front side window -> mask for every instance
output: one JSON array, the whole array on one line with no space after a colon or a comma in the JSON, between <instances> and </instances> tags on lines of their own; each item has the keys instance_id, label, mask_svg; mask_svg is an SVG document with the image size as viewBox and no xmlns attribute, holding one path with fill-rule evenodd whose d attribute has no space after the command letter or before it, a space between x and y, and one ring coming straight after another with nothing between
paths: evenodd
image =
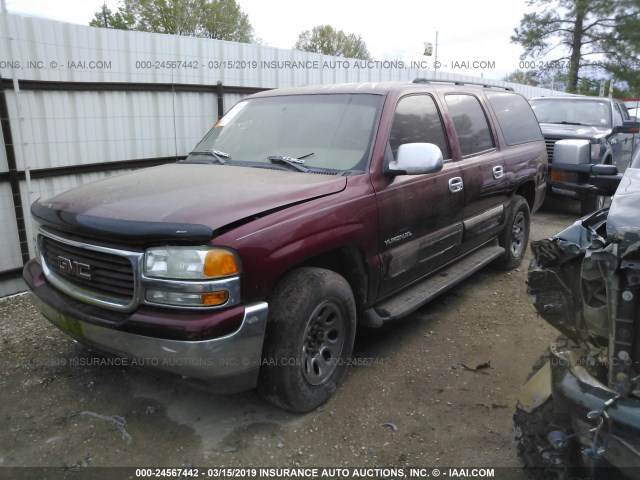
<instances>
[{"instance_id":1,"label":"front side window","mask_svg":"<svg viewBox=\"0 0 640 480\"><path fill-rule=\"evenodd\" d=\"M381 106L384 100L383 96L367 94L309 94L255 98L242 101L230 110L209 132L188 157L187 161L204 161L203 156L211 152L231 165L243 165L270 164L275 157L294 159L296 163L312 169L349 170L365 171Z\"/></svg>"},{"instance_id":2,"label":"front side window","mask_svg":"<svg viewBox=\"0 0 640 480\"><path fill-rule=\"evenodd\" d=\"M450 152L444 127L436 105L432 97L428 95L413 95L402 98L397 104L389 139L389 144L394 160L396 156L399 145L410 143L432 143L439 147L445 160L451 158Z\"/></svg>"},{"instance_id":3,"label":"front side window","mask_svg":"<svg viewBox=\"0 0 640 480\"><path fill-rule=\"evenodd\" d=\"M626 106L627 105L621 104L616 104L620 109L622 114L623 120L623 121L627 121L631 120L631 115L630 117L629 111Z\"/></svg>"},{"instance_id":4,"label":"front side window","mask_svg":"<svg viewBox=\"0 0 640 480\"><path fill-rule=\"evenodd\" d=\"M495 146L488 123L487 119L478 99L474 96L465 94L449 94L444 97L454 124L460 147L462 156L464 157L484 152L495 148Z\"/></svg>"},{"instance_id":5,"label":"front side window","mask_svg":"<svg viewBox=\"0 0 640 480\"><path fill-rule=\"evenodd\" d=\"M613 115L614 117L614 121L613 125L616 126L621 126L623 123L623 115L620 110L620 106L618 104L614 104L614 111Z\"/></svg>"}]
</instances>

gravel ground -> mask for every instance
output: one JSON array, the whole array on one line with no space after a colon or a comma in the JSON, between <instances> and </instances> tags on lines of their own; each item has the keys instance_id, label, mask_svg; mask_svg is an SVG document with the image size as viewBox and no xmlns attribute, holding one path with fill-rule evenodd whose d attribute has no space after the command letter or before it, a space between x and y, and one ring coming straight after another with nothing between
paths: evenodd
<instances>
[{"instance_id":1,"label":"gravel ground","mask_svg":"<svg viewBox=\"0 0 640 480\"><path fill-rule=\"evenodd\" d=\"M349 369L341 388L326 405L306 415L293 415L264 404L254 392L223 397L128 366L105 365L105 359L74 342L44 320L25 295L0 300L0 430L0 467L44 466L67 467L71 471L85 467L108 466L353 467L423 466L477 467L518 467L512 444L512 416L520 388L533 363L558 333L537 317L526 294L526 269L530 253L521 268L505 274L491 269L483 270L407 319L383 330L359 333L354 353L355 365ZM560 201L533 216L532 239L548 237L577 219L577 206ZM368 365L357 365L359 359L372 359ZM512 468L513 477L522 478L522 473ZM472 372L479 365L487 367Z\"/></svg>"}]
</instances>

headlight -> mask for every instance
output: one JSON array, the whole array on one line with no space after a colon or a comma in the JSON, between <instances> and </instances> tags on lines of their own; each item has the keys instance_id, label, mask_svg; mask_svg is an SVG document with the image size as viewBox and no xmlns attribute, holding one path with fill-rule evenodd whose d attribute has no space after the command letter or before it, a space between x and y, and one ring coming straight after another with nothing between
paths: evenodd
<instances>
[{"instance_id":1,"label":"headlight","mask_svg":"<svg viewBox=\"0 0 640 480\"><path fill-rule=\"evenodd\" d=\"M146 304L188 308L230 307L240 303L240 260L232 250L218 247L204 246L191 247L187 246L166 247L153 247L146 250L144 258L144 277L142 283L144 290L144 300Z\"/></svg>"},{"instance_id":2,"label":"headlight","mask_svg":"<svg viewBox=\"0 0 640 480\"><path fill-rule=\"evenodd\" d=\"M601 144L591 144L591 159L594 160L598 160L600 157L602 146Z\"/></svg>"},{"instance_id":3,"label":"headlight","mask_svg":"<svg viewBox=\"0 0 640 480\"><path fill-rule=\"evenodd\" d=\"M234 275L240 273L239 261L233 252L225 249L202 246L203 247L156 247L147 249L145 253L145 260L144 271L146 276L156 278L203 280Z\"/></svg>"}]
</instances>

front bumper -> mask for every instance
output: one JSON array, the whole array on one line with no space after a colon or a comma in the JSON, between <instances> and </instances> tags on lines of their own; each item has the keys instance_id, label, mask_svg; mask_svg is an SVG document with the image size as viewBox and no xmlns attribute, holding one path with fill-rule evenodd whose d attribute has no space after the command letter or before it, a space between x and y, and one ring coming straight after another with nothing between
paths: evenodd
<instances>
[{"instance_id":1,"label":"front bumper","mask_svg":"<svg viewBox=\"0 0 640 480\"><path fill-rule=\"evenodd\" d=\"M615 393L600 383L590 375L584 367L578 364L569 352L552 349L551 366L551 389L554 406L558 411L566 414L573 422L575 431L583 432L594 426L593 421L587 420L587 413L601 410L606 402L615 396ZM610 465L620 468L638 467L640 463L640 400L629 397L620 399L607 409L611 424L611 436L608 440L604 457ZM585 439L590 440L592 436L580 437L583 444L588 445Z\"/></svg>"},{"instance_id":2,"label":"front bumper","mask_svg":"<svg viewBox=\"0 0 640 480\"><path fill-rule=\"evenodd\" d=\"M68 335L82 343L97 350L131 360L130 364L148 367L197 380L211 387L218 393L232 393L254 388L257 383L262 354L262 349L268 313L268 305L264 302L257 302L237 309L239 328L231 333L215 338L196 340L162 338L126 331L127 320L109 325L109 318L114 313L104 309L104 324L97 324L95 316L88 316L79 306L78 302L56 291L44 279L38 265L30 261L24 268L24 277L35 304L50 322ZM216 316L225 315L224 311L208 313L211 322L215 323ZM158 326L166 322L166 312L158 313ZM153 323L152 313L147 312L145 318L146 324ZM199 318L198 326L204 321ZM173 314L180 315L174 309Z\"/></svg>"},{"instance_id":3,"label":"front bumper","mask_svg":"<svg viewBox=\"0 0 640 480\"><path fill-rule=\"evenodd\" d=\"M552 194L568 196L578 199L582 199L592 196L601 195L608 196L612 195L615 190L620 179L619 175L611 173L605 175L594 173L594 167L600 163L578 164L554 163L549 165L547 185Z\"/></svg>"}]
</instances>

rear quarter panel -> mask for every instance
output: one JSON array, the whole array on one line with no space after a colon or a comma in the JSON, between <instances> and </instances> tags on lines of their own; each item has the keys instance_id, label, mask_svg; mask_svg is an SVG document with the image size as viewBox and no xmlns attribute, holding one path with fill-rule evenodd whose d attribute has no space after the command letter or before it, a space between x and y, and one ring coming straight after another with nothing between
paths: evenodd
<instances>
[{"instance_id":1,"label":"rear quarter panel","mask_svg":"<svg viewBox=\"0 0 640 480\"><path fill-rule=\"evenodd\" d=\"M497 117L491 105L491 101L485 101L496 135L496 139L500 149L503 153L508 194L514 194L520 186L527 182L534 182L534 198L530 206L532 213L538 210L542 204L544 199L548 166L548 159L544 139L538 123L536 122L540 136L540 140L512 145L507 145Z\"/></svg>"}]
</instances>

